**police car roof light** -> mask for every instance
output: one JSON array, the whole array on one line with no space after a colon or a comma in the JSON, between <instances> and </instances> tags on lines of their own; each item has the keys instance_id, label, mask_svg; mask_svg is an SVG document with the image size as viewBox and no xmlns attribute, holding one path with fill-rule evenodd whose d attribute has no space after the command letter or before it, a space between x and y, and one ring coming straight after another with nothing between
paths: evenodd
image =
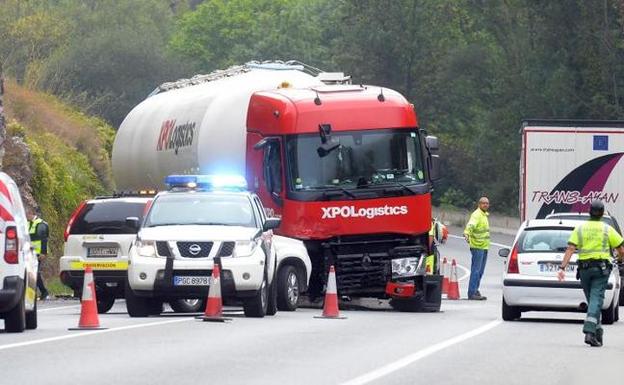
<instances>
[{"instance_id":1,"label":"police car roof light","mask_svg":"<svg viewBox=\"0 0 624 385\"><path fill-rule=\"evenodd\" d=\"M246 181L241 175L171 175L164 178L164 183L169 186L170 189L176 188L203 189L218 189L241 190L247 190L247 185Z\"/></svg>"}]
</instances>

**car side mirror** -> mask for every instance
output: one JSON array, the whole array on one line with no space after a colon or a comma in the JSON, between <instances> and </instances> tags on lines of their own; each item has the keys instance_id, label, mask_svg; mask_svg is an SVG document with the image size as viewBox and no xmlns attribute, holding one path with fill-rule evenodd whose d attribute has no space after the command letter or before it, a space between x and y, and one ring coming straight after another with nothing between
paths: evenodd
<instances>
[{"instance_id":1,"label":"car side mirror","mask_svg":"<svg viewBox=\"0 0 624 385\"><path fill-rule=\"evenodd\" d=\"M263 227L263 231L266 231L278 228L279 227L281 223L281 219L277 218L267 218L267 219L264 223Z\"/></svg>"},{"instance_id":2,"label":"car side mirror","mask_svg":"<svg viewBox=\"0 0 624 385\"><path fill-rule=\"evenodd\" d=\"M128 217L125 219L125 223L127 227L138 232L140 225L139 218L137 217Z\"/></svg>"},{"instance_id":3,"label":"car side mirror","mask_svg":"<svg viewBox=\"0 0 624 385\"><path fill-rule=\"evenodd\" d=\"M502 248L500 249L499 249L498 253L500 257L506 258L508 257L510 253L510 249L508 248Z\"/></svg>"}]
</instances>

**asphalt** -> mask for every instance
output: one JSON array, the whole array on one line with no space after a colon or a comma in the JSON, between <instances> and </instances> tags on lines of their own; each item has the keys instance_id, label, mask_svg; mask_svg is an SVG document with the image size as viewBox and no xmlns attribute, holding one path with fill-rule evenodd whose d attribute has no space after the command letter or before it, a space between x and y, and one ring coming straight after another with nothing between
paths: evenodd
<instances>
[{"instance_id":1,"label":"asphalt","mask_svg":"<svg viewBox=\"0 0 624 385\"><path fill-rule=\"evenodd\" d=\"M624 355L624 326L621 322L606 327L604 348L590 348L582 342L582 313L524 313L521 321L505 322L500 319L501 280L505 260L497 256L498 246L492 246L481 292L488 297L488 301L444 300L440 313L402 313L390 311L385 301L367 300L358 303L365 310L342 310L341 314L348 318L339 320L314 318L321 310L308 308L261 319L244 318L240 309L228 308L226 313L234 319L228 323L204 323L189 316L170 313L144 319L128 318L122 300L107 314L100 316L100 323L108 330L79 332L66 330L77 325L80 307L76 301L56 300L43 302L40 307L38 329L20 334L0 333L0 384L22 382L38 384L78 383L101 384L170 384L174 383L229 384L395 384L418 383L443 384L584 384L590 381L619 383ZM464 240L452 237L441 249L443 256L458 260L461 294L465 297L470 254ZM513 240L507 235L494 235L494 243L507 246Z\"/></svg>"}]
</instances>

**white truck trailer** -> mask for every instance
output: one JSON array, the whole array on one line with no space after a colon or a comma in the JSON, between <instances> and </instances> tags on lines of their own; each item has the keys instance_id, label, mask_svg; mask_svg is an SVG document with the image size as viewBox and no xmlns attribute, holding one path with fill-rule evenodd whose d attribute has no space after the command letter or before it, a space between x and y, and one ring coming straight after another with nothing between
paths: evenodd
<instances>
[{"instance_id":1,"label":"white truck trailer","mask_svg":"<svg viewBox=\"0 0 624 385\"><path fill-rule=\"evenodd\" d=\"M624 220L624 160L620 160L624 154L624 121L574 120L524 120L522 127L522 149L520 163L520 211L522 220L546 217L550 213L569 212L573 213L586 212L593 198L603 200L607 212L620 222Z\"/></svg>"}]
</instances>

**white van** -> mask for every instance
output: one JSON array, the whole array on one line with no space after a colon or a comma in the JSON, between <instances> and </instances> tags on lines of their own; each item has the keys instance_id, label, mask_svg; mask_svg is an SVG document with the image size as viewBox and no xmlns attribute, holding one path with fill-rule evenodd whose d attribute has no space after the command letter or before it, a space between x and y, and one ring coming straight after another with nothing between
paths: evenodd
<instances>
[{"instance_id":1,"label":"white van","mask_svg":"<svg viewBox=\"0 0 624 385\"><path fill-rule=\"evenodd\" d=\"M25 329L36 329L37 323L36 284L38 264L37 257L32 249L27 224L27 220L24 208L17 185L10 176L0 171L0 255L3 255L0 259L0 318L4 319L5 332L21 332Z\"/></svg>"}]
</instances>

